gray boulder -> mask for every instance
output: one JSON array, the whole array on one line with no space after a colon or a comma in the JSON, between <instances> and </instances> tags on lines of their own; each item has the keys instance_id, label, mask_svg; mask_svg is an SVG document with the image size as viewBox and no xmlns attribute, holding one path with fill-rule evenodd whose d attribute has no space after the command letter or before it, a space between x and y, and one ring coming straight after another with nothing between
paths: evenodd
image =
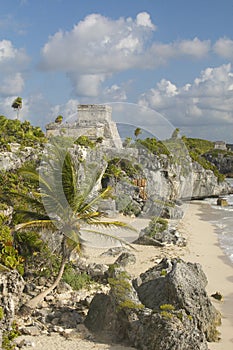
<instances>
[{"instance_id":1,"label":"gray boulder","mask_svg":"<svg viewBox=\"0 0 233 350\"><path fill-rule=\"evenodd\" d=\"M123 252L116 260L114 264L116 264L120 266L124 267L130 264L135 264L136 262L136 256L132 253L127 252Z\"/></svg>"},{"instance_id":2,"label":"gray boulder","mask_svg":"<svg viewBox=\"0 0 233 350\"><path fill-rule=\"evenodd\" d=\"M187 242L185 238L181 236L179 232L174 229L170 228L168 229L158 233L154 237L150 237L148 234L144 234L140 235L138 239L132 243L144 245L159 246L173 245L182 246L186 246Z\"/></svg>"},{"instance_id":3,"label":"gray boulder","mask_svg":"<svg viewBox=\"0 0 233 350\"><path fill-rule=\"evenodd\" d=\"M204 333L208 341L217 341L219 336L216 326L220 325L221 321L220 313L215 308L212 304L205 290L207 283L206 277L201 267L201 265L188 262L187 263L180 259L171 259L164 258L159 264L140 275L141 276L132 282L137 292L140 300L146 307L157 310L159 309L161 305L170 304L174 306L176 310L181 309L185 310L186 314L190 316L199 330Z\"/></svg>"},{"instance_id":4,"label":"gray boulder","mask_svg":"<svg viewBox=\"0 0 233 350\"><path fill-rule=\"evenodd\" d=\"M159 278L163 269L172 267L174 263L170 262L169 266L163 265L162 270L154 268L145 273L145 282L142 275L141 275L138 281L133 281L139 291L140 287L145 286L145 290L138 293L139 298L134 288L129 277L122 269L117 268L111 272L112 276L109 281L111 286L109 295L101 294L97 294L92 301L85 322L88 329L96 334L100 339L105 340L107 339L116 342L121 342L125 344L130 345L142 350L207 350L208 348L205 333L211 328L211 324L214 323L213 329L215 329L216 311L210 307L209 314L209 326L205 328L206 332L199 326L207 323L207 319L202 320L200 315L198 321L195 315L196 309L193 313L189 312L182 306L188 304L192 305L192 296L195 300L195 288L193 283L189 290L193 289L191 295L182 294L177 290L177 299L184 297L190 297L191 299L171 305L164 305L167 298L167 292L168 286L159 288L159 301L157 304L152 287L151 296L146 290L151 287L148 283L154 279ZM206 281L204 274L195 267L189 271L196 283L199 277L202 290L202 294L206 294L204 288ZM199 309L202 308L203 297L199 299ZM143 297L145 293L148 297ZM202 317L207 317L207 313Z\"/></svg>"},{"instance_id":5,"label":"gray boulder","mask_svg":"<svg viewBox=\"0 0 233 350\"><path fill-rule=\"evenodd\" d=\"M148 226L141 230L138 239L132 243L144 245L161 246L171 245L184 246L187 244L186 239L183 237L181 235L175 228L171 227L168 226L168 221L160 217L155 217L150 220L150 221Z\"/></svg>"}]
</instances>

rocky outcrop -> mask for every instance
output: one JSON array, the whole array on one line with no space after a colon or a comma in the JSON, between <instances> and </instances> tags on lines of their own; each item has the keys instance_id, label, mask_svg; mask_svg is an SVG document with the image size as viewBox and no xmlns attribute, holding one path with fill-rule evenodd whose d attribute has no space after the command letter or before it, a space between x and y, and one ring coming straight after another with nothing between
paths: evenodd
<instances>
[{"instance_id":1,"label":"rocky outcrop","mask_svg":"<svg viewBox=\"0 0 233 350\"><path fill-rule=\"evenodd\" d=\"M175 259L170 260L164 259L161 263L141 275L138 279L133 281L133 286L129 277L122 269L116 268L111 272L112 276L109 280L111 289L109 294L97 294L91 302L88 314L85 320L85 325L93 332L103 339L107 338L113 341L123 342L142 350L197 350L208 350L206 339L212 341L217 340L216 326L220 321L220 316L211 303L205 291L206 278L199 265L188 263Z\"/></svg>"},{"instance_id":2,"label":"rocky outcrop","mask_svg":"<svg viewBox=\"0 0 233 350\"><path fill-rule=\"evenodd\" d=\"M26 161L31 161L36 160L38 159L39 149L37 149L41 147L35 148L29 147L25 147L21 150L22 149L12 149L12 151L8 151L0 152L0 170L3 171L1 170L7 171L20 168Z\"/></svg>"},{"instance_id":3,"label":"rocky outcrop","mask_svg":"<svg viewBox=\"0 0 233 350\"><path fill-rule=\"evenodd\" d=\"M150 221L147 227L146 227L140 231L139 236L133 243L138 244L144 245L161 246L159 247L170 245L185 246L187 242L185 238L173 227L169 225L167 220L161 218L155 217L150 220Z\"/></svg>"},{"instance_id":4,"label":"rocky outcrop","mask_svg":"<svg viewBox=\"0 0 233 350\"><path fill-rule=\"evenodd\" d=\"M148 231L143 230L141 231L138 239L133 242L135 244L147 245L156 246L161 246L159 247L170 245L176 245L181 247L186 245L187 244L186 240L177 230L173 228L169 228L169 229L159 232L153 237L152 238L148 232Z\"/></svg>"},{"instance_id":5,"label":"rocky outcrop","mask_svg":"<svg viewBox=\"0 0 233 350\"><path fill-rule=\"evenodd\" d=\"M183 215L182 200L199 199L224 195L232 192L231 186L225 181L219 182L213 171L204 169L199 163L192 161L187 153L182 161L178 160L174 161L171 157L162 154L158 156L150 153L145 150L135 150L134 155L128 157L128 149L123 149L120 153L121 158L130 159L134 164L138 163L142 171L141 177L146 180L146 184L143 188L143 197L141 187L136 185L136 181L131 181L126 177L117 181L115 185L111 184L115 188L116 206L117 210L128 215L142 215L148 217L155 216L173 219L180 219ZM107 150L107 155L110 160L112 156L111 150ZM114 157L116 157L116 151L114 151Z\"/></svg>"},{"instance_id":6,"label":"rocky outcrop","mask_svg":"<svg viewBox=\"0 0 233 350\"><path fill-rule=\"evenodd\" d=\"M2 337L2 332L11 330L11 327L15 317L18 307L20 295L21 295L25 284L23 279L17 271L10 271L0 266L0 289L1 293L0 298L0 341Z\"/></svg>"},{"instance_id":7,"label":"rocky outcrop","mask_svg":"<svg viewBox=\"0 0 233 350\"><path fill-rule=\"evenodd\" d=\"M220 315L213 306L205 290L207 283L206 277L199 264L187 263L180 259L163 259L158 265L142 274L138 279L134 281L134 287L136 288L139 298L144 305L152 309L157 309L162 305L167 304L171 304L177 309L181 309L185 310L186 314L192 317L196 325L205 335L208 341L216 341L218 336L216 330L216 326L220 324Z\"/></svg>"},{"instance_id":8,"label":"rocky outcrop","mask_svg":"<svg viewBox=\"0 0 233 350\"><path fill-rule=\"evenodd\" d=\"M220 173L224 174L228 177L233 177L233 154L228 154L226 151L224 155L224 153L218 153L218 155L214 156L213 154L209 153L204 154L204 157L210 162L216 166Z\"/></svg>"},{"instance_id":9,"label":"rocky outcrop","mask_svg":"<svg viewBox=\"0 0 233 350\"><path fill-rule=\"evenodd\" d=\"M232 189L230 185L225 181L219 182L218 179L211 170L207 170L202 167L199 163L195 162L193 164L193 186L191 199L200 199L204 198L209 197L219 196L228 194L232 192Z\"/></svg>"}]
</instances>

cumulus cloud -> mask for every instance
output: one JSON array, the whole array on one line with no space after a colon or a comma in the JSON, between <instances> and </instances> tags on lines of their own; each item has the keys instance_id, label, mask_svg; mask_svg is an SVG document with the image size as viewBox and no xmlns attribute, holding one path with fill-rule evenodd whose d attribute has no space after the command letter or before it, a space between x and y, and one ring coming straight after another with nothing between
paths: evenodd
<instances>
[{"instance_id":1,"label":"cumulus cloud","mask_svg":"<svg viewBox=\"0 0 233 350\"><path fill-rule=\"evenodd\" d=\"M81 96L85 96L96 97L100 94L100 90L101 84L105 79L107 77L103 74L81 74L81 75L73 73L68 73L68 77L69 76L72 83L73 89L74 94Z\"/></svg>"},{"instance_id":2,"label":"cumulus cloud","mask_svg":"<svg viewBox=\"0 0 233 350\"><path fill-rule=\"evenodd\" d=\"M80 72L80 74L105 74L130 68L136 64L137 56L143 53L145 41L154 29L149 23L150 18L144 19L145 25L141 25L142 17L139 23L131 18L124 19L112 20L99 14L91 14L74 26L70 32L66 32L60 31L50 38L43 48L42 53L42 58L41 67L46 70L55 70Z\"/></svg>"},{"instance_id":3,"label":"cumulus cloud","mask_svg":"<svg viewBox=\"0 0 233 350\"><path fill-rule=\"evenodd\" d=\"M146 12L142 12L138 14L136 18L136 22L138 26L142 26L151 28L152 29L156 29L156 26L151 22L150 15Z\"/></svg>"},{"instance_id":4,"label":"cumulus cloud","mask_svg":"<svg viewBox=\"0 0 233 350\"><path fill-rule=\"evenodd\" d=\"M151 48L146 53L144 59L144 64L146 68L155 68L161 65L166 64L169 60L181 57L184 58L190 58L199 59L203 58L208 55L211 47L211 41L207 40L202 41L197 38L190 40L185 40L177 41L167 44L157 42L152 44ZM153 62L152 57L155 57Z\"/></svg>"},{"instance_id":5,"label":"cumulus cloud","mask_svg":"<svg viewBox=\"0 0 233 350\"><path fill-rule=\"evenodd\" d=\"M233 74L231 64L226 64L215 68L208 68L201 72L200 76L195 79L192 83L179 87L167 80L162 80L153 88L141 95L139 101L140 105L152 108L163 114L168 118L170 122L193 135L196 126L199 128L198 132L202 128L206 138L214 139L215 135L217 136L217 131L219 126L223 131L225 125L225 135L232 139L233 123ZM216 127L215 134L211 131Z\"/></svg>"},{"instance_id":6,"label":"cumulus cloud","mask_svg":"<svg viewBox=\"0 0 233 350\"><path fill-rule=\"evenodd\" d=\"M54 34L43 47L41 61L39 67L46 71L61 71L67 73L71 80L75 91L77 95L83 95L96 96L100 88L104 81L115 73L131 69L155 68L165 63L169 60L180 56L185 57L201 58L207 55L210 49L210 41L202 41L197 38L165 44L155 42L151 43L152 34L156 31L156 25L152 23L150 16L147 12L141 12L134 18L121 18L114 20L99 14L91 14L87 16L73 27L71 31L65 32L61 30Z\"/></svg>"},{"instance_id":7,"label":"cumulus cloud","mask_svg":"<svg viewBox=\"0 0 233 350\"><path fill-rule=\"evenodd\" d=\"M8 65L8 64L13 62L15 64L20 65L24 64L28 62L28 57L23 49L18 49L14 48L12 42L8 40L3 40L1 41L0 42L0 69L2 65L3 66Z\"/></svg>"},{"instance_id":8,"label":"cumulus cloud","mask_svg":"<svg viewBox=\"0 0 233 350\"><path fill-rule=\"evenodd\" d=\"M72 121L72 118L76 118L77 116L77 112L78 100L74 99L69 99L65 104L57 105L53 106L50 110L49 116L49 120L51 121L55 120L55 119L58 115L62 115L64 117L64 121Z\"/></svg>"},{"instance_id":9,"label":"cumulus cloud","mask_svg":"<svg viewBox=\"0 0 233 350\"><path fill-rule=\"evenodd\" d=\"M24 80L21 73L18 72L18 73L11 75L6 76L2 81L0 87L0 95L7 96L12 96L21 93L24 87Z\"/></svg>"},{"instance_id":10,"label":"cumulus cloud","mask_svg":"<svg viewBox=\"0 0 233 350\"><path fill-rule=\"evenodd\" d=\"M23 49L18 49L14 47L11 41L7 40L2 40L0 43L0 71L1 77L0 96L12 96L16 94L20 94L24 87L24 83L23 72L29 61L29 58Z\"/></svg>"},{"instance_id":11,"label":"cumulus cloud","mask_svg":"<svg viewBox=\"0 0 233 350\"><path fill-rule=\"evenodd\" d=\"M113 85L104 89L103 95L105 99L105 100L110 101L123 101L127 100L127 96L125 88L120 86L116 84L113 84Z\"/></svg>"},{"instance_id":12,"label":"cumulus cloud","mask_svg":"<svg viewBox=\"0 0 233 350\"><path fill-rule=\"evenodd\" d=\"M220 38L215 44L213 48L215 53L216 53L220 56L229 60L233 61L233 40L232 40L228 38Z\"/></svg>"}]
</instances>

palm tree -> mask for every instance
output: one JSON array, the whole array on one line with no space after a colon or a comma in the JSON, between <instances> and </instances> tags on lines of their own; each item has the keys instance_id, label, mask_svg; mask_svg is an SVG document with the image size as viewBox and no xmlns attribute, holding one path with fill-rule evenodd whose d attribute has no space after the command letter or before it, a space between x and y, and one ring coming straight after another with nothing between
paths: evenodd
<instances>
[{"instance_id":1,"label":"palm tree","mask_svg":"<svg viewBox=\"0 0 233 350\"><path fill-rule=\"evenodd\" d=\"M119 221L108 221L103 218L103 214L96 209L96 205L99 201L109 195L111 189L109 187L96 195L93 194L93 187L96 182L96 178L90 183L81 186L78 183L78 175L74 161L68 150L63 157L61 147L56 146L52 146L53 154L43 162L39 171L28 168L21 171L23 175L28 177L40 186L38 191L27 195L21 194L20 196L24 198L30 206L31 210L18 210L21 216L21 223L15 227L15 231L30 229L39 229L46 228L62 235L61 252L62 259L57 277L51 286L41 293L27 302L21 309L21 314L28 314L57 286L62 277L64 270L66 264L69 260L73 251L80 253L85 243L88 234L100 236L106 239L110 239L119 243L129 245L123 240L103 231L98 231L98 227L107 228L119 227L127 229L134 229Z\"/></svg>"},{"instance_id":2,"label":"palm tree","mask_svg":"<svg viewBox=\"0 0 233 350\"><path fill-rule=\"evenodd\" d=\"M135 137L137 138L142 132L141 128L137 127L134 132Z\"/></svg>"},{"instance_id":3,"label":"palm tree","mask_svg":"<svg viewBox=\"0 0 233 350\"><path fill-rule=\"evenodd\" d=\"M11 106L13 109L17 111L17 119L19 119L20 108L21 110L22 108L22 99L21 97L17 97L13 102Z\"/></svg>"}]
</instances>

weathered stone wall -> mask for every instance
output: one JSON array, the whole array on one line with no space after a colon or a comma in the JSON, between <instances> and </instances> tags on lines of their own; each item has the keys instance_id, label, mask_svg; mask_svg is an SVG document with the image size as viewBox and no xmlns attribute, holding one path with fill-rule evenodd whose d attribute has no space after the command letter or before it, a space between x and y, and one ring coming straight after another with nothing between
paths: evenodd
<instances>
[{"instance_id":1,"label":"weathered stone wall","mask_svg":"<svg viewBox=\"0 0 233 350\"><path fill-rule=\"evenodd\" d=\"M106 105L97 105L91 104L93 105L78 105L78 116L79 124L80 126L91 125L95 126L97 122L102 123L110 122L112 119L112 109L110 106Z\"/></svg>"},{"instance_id":2,"label":"weathered stone wall","mask_svg":"<svg viewBox=\"0 0 233 350\"><path fill-rule=\"evenodd\" d=\"M103 138L103 146L110 147L114 147L118 149L122 148L122 143L118 131L116 124L112 119L112 107L105 105L78 105L78 120L73 123L64 123L60 124L56 123L51 123L46 126L47 134L48 137L53 136L65 136L77 138L83 135L88 137L92 140L96 140L100 137Z\"/></svg>"}]
</instances>

